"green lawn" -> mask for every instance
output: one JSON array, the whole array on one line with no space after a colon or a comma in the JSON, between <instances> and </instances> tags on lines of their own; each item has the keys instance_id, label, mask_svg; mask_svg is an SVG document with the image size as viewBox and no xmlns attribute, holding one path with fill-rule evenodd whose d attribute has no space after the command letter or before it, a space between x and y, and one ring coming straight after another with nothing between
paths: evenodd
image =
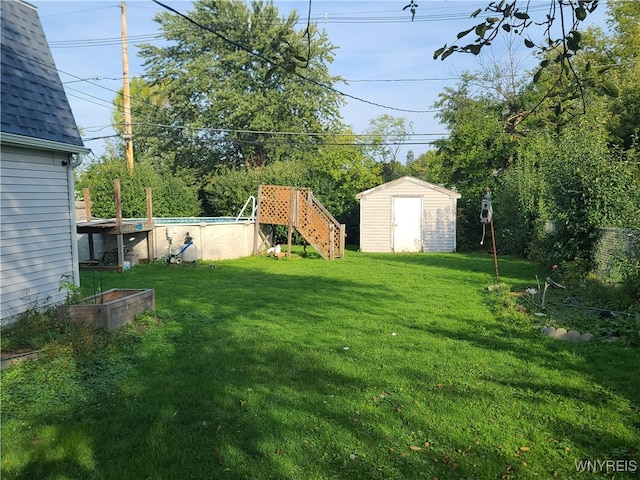
<instances>
[{"instance_id":1,"label":"green lawn","mask_svg":"<svg viewBox=\"0 0 640 480\"><path fill-rule=\"evenodd\" d=\"M155 288L157 317L148 316L115 334L103 335L73 329L73 343L57 342L46 358L2 371L2 479L354 479L637 478L640 465L640 349L618 342L566 343L543 336L538 330L546 319L507 310L486 289L495 280L491 255L366 254L349 251L343 259L330 262L316 258L270 259L255 257L198 266L141 265L123 273L83 273L83 288L88 295L96 288ZM518 259L500 259L501 280L512 289L521 290L535 282L536 266ZM576 461L619 460L618 464L595 464L599 473L577 472Z\"/></svg>"}]
</instances>

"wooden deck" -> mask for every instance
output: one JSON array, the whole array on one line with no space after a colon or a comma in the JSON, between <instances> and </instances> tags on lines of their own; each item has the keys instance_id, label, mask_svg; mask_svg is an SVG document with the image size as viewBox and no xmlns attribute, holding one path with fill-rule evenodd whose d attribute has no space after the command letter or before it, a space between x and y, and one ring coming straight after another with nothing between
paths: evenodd
<instances>
[{"instance_id":1,"label":"wooden deck","mask_svg":"<svg viewBox=\"0 0 640 480\"><path fill-rule=\"evenodd\" d=\"M116 269L120 271L124 270L124 261L125 257L124 246L124 235L129 235L135 233L146 232L147 250L148 258L151 263L155 257L153 238L154 222L146 219L141 221L133 220L108 219L104 220L97 220L78 222L76 228L78 234L88 234L90 260L82 267L89 268L97 268ZM118 261L117 266L103 266L95 257L93 237L94 234L103 235L116 235L118 248Z\"/></svg>"},{"instance_id":2,"label":"wooden deck","mask_svg":"<svg viewBox=\"0 0 640 480\"><path fill-rule=\"evenodd\" d=\"M152 196L150 187L146 187L146 201L147 219L129 220L122 218L120 179L114 179L114 191L116 219L92 219L91 210L91 202L88 188L83 189L86 221L76 222L76 230L78 234L88 234L90 259L85 265L86 268L108 268L123 271L125 258L124 245L124 235L129 235L140 232L146 232L148 261L152 262L155 258L153 234L155 225L153 221L152 210ZM106 235L117 235L117 266L104 266L95 257L93 234Z\"/></svg>"}]
</instances>

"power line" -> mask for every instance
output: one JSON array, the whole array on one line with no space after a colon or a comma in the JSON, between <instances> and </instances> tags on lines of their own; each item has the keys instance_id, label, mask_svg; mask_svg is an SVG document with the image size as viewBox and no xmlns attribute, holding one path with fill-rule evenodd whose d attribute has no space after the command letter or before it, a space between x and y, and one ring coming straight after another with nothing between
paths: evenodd
<instances>
[{"instance_id":1,"label":"power line","mask_svg":"<svg viewBox=\"0 0 640 480\"><path fill-rule=\"evenodd\" d=\"M93 47L119 45L122 43L122 39L118 37L104 37L106 38L91 39L69 40L53 41L48 44L52 48L74 48ZM153 34L135 35L128 38L127 43L150 41L162 39L161 35L157 33Z\"/></svg>"},{"instance_id":2,"label":"power line","mask_svg":"<svg viewBox=\"0 0 640 480\"><path fill-rule=\"evenodd\" d=\"M246 133L280 135L318 136L327 137L337 137L368 138L376 135L368 134L317 132L287 132L252 130L241 130L170 125L147 123L136 123L135 125L157 126L163 128L186 129L196 131L211 131L223 133ZM112 93L119 94L119 92L94 82L92 78L83 78L65 71L58 70L55 66L14 51L14 54L39 65L76 79L77 82L83 82L103 89ZM113 109L113 102L81 91L67 85L64 89L76 92L81 95L66 92L70 96L106 108ZM433 141L417 142L408 142L404 141L396 143L389 142L378 144L391 146L398 145L432 145ZM273 145L307 146L318 145L310 142L283 142L275 143L271 141ZM347 142L324 142L323 145L350 146L363 146L365 143ZM119 134L85 138L83 141L94 141L103 139L120 137ZM449 133L423 133L419 134L408 134L409 137L422 136L447 136ZM156 105L147 103L133 97L133 101L156 108L160 108ZM252 143L248 140L231 139L235 142ZM101 129L110 127L90 127ZM222 139L219 141L229 141L229 139ZM261 142L252 142L259 145ZM89 97L93 100L84 97Z\"/></svg>"},{"instance_id":3,"label":"power line","mask_svg":"<svg viewBox=\"0 0 640 480\"><path fill-rule=\"evenodd\" d=\"M133 126L142 126L163 128L170 129L178 129L191 130L199 132L208 132L238 134L251 134L274 135L292 136L323 137L342 137L365 138L370 138L379 137L380 135L376 133L366 133L362 134L350 133L318 132L302 132L280 131L259 130L239 129L233 129L185 126L151 123L147 122L134 122ZM425 136L441 136L448 135L448 133L406 133L408 137Z\"/></svg>"},{"instance_id":4,"label":"power line","mask_svg":"<svg viewBox=\"0 0 640 480\"><path fill-rule=\"evenodd\" d=\"M201 29L208 31L224 41L262 60L287 72L289 71L286 66L274 60L259 52L254 51L247 47L235 41L228 38L211 28L203 25L194 20L188 16L164 4L157 0L153 0L153 2L174 13ZM400 108L389 106L361 98L338 90L331 86L322 83L293 70L291 73L302 79L315 85L338 94L344 97L348 98L377 107L395 111L410 113L432 113L432 110L417 110Z\"/></svg>"}]
</instances>

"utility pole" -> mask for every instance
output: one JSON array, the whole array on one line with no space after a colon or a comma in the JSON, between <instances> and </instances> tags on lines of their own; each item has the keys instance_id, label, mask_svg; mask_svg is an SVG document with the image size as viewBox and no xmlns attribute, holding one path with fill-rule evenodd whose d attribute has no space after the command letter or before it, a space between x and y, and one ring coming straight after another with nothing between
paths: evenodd
<instances>
[{"instance_id":1,"label":"utility pole","mask_svg":"<svg viewBox=\"0 0 640 480\"><path fill-rule=\"evenodd\" d=\"M124 133L123 138L125 141L125 151L128 171L133 171L134 158L133 155L133 138L131 114L131 109L129 81L128 48L126 14L126 5L123 0L121 3L121 20L122 42L123 76L123 95L124 117Z\"/></svg>"}]
</instances>

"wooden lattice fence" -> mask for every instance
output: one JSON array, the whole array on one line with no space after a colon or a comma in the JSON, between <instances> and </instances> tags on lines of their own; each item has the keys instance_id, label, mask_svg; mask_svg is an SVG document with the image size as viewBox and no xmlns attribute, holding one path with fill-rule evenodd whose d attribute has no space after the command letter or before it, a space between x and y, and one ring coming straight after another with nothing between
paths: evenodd
<instances>
[{"instance_id":1,"label":"wooden lattice fence","mask_svg":"<svg viewBox=\"0 0 640 480\"><path fill-rule=\"evenodd\" d=\"M332 259L344 256L345 226L340 224L315 197L310 189L282 186L260 185L258 195L258 210L256 226L268 224L273 225L285 225L289 227L289 252L291 241L291 231L294 227L315 250L326 259Z\"/></svg>"}]
</instances>

